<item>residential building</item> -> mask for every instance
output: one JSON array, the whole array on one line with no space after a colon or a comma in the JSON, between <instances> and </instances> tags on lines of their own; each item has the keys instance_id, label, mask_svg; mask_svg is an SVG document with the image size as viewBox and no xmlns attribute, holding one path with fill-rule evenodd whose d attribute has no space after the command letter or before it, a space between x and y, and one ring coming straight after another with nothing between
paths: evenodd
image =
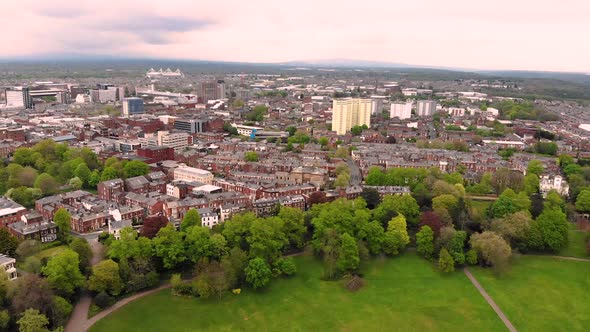
<instances>
[{"instance_id":1,"label":"residential building","mask_svg":"<svg viewBox=\"0 0 590 332\"><path fill-rule=\"evenodd\" d=\"M390 118L394 118L396 117L400 119L407 119L411 118L412 104L411 100L408 102L392 102L390 108Z\"/></svg>"},{"instance_id":2,"label":"residential building","mask_svg":"<svg viewBox=\"0 0 590 332\"><path fill-rule=\"evenodd\" d=\"M199 96L203 103L207 103L210 100L216 100L225 98L225 82L222 80L202 82L201 81L199 93Z\"/></svg>"},{"instance_id":3,"label":"residential building","mask_svg":"<svg viewBox=\"0 0 590 332\"><path fill-rule=\"evenodd\" d=\"M371 99L349 98L342 99L333 99L332 116L332 131L335 131L338 135L343 135L353 127L365 125L370 128L370 120L372 104Z\"/></svg>"},{"instance_id":4,"label":"residential building","mask_svg":"<svg viewBox=\"0 0 590 332\"><path fill-rule=\"evenodd\" d=\"M48 221L44 220L42 215L36 211L33 211L21 216L21 221L13 223L8 226L9 231L15 236L21 240L26 240L30 239L39 241L43 243L51 242L57 239L57 227L53 221Z\"/></svg>"},{"instance_id":5,"label":"residential building","mask_svg":"<svg viewBox=\"0 0 590 332\"><path fill-rule=\"evenodd\" d=\"M564 180L562 176L558 175L552 176L547 175L543 175L540 179L540 190L543 196L546 197L549 191L554 190L561 195L567 197L569 194L569 187L568 183Z\"/></svg>"},{"instance_id":6,"label":"residential building","mask_svg":"<svg viewBox=\"0 0 590 332\"><path fill-rule=\"evenodd\" d=\"M416 103L416 115L420 117L425 117L432 116L436 111L437 102L433 100L418 100Z\"/></svg>"},{"instance_id":7,"label":"residential building","mask_svg":"<svg viewBox=\"0 0 590 332\"><path fill-rule=\"evenodd\" d=\"M180 180L190 182L199 182L205 184L212 184L213 178L214 177L212 173L208 171L192 167L185 166L181 166L173 170L174 180Z\"/></svg>"},{"instance_id":8,"label":"residential building","mask_svg":"<svg viewBox=\"0 0 590 332\"><path fill-rule=\"evenodd\" d=\"M16 259L10 257L3 254L0 254L0 269L4 269L8 278L8 280L14 280L18 278L16 267Z\"/></svg>"},{"instance_id":9,"label":"residential building","mask_svg":"<svg viewBox=\"0 0 590 332\"><path fill-rule=\"evenodd\" d=\"M201 209L198 209L199 215L201 218L201 226L211 228L219 223L219 216L216 212L209 208L205 208Z\"/></svg>"},{"instance_id":10,"label":"residential building","mask_svg":"<svg viewBox=\"0 0 590 332\"><path fill-rule=\"evenodd\" d=\"M21 205L9 199L4 197L0 197L0 227L6 227L11 224L17 222L21 220L21 216L26 213L26 209Z\"/></svg>"},{"instance_id":11,"label":"residential building","mask_svg":"<svg viewBox=\"0 0 590 332\"><path fill-rule=\"evenodd\" d=\"M174 148L169 147L160 146L162 147L150 147L140 148L136 150L136 154L141 157L148 158L147 163L154 163L159 162L165 160L174 160Z\"/></svg>"},{"instance_id":12,"label":"residential building","mask_svg":"<svg viewBox=\"0 0 590 332\"><path fill-rule=\"evenodd\" d=\"M134 97L131 97L127 98L123 98L122 101L122 116L127 117L137 114L141 114L145 113L144 107L144 103L142 98Z\"/></svg>"},{"instance_id":13,"label":"residential building","mask_svg":"<svg viewBox=\"0 0 590 332\"><path fill-rule=\"evenodd\" d=\"M116 240L120 239L121 230L126 227L132 227L132 220L121 220L115 221L117 220L112 220L108 222L108 230L109 234L113 235Z\"/></svg>"}]
</instances>

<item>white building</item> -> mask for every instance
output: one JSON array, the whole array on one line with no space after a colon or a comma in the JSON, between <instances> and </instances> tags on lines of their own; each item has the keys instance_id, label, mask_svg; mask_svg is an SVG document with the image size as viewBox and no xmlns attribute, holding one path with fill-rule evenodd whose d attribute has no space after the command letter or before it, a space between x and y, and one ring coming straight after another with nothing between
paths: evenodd
<instances>
[{"instance_id":1,"label":"white building","mask_svg":"<svg viewBox=\"0 0 590 332\"><path fill-rule=\"evenodd\" d=\"M437 105L437 102L432 100L418 100L416 104L416 112L417 116L422 117L432 116L435 113Z\"/></svg>"},{"instance_id":2,"label":"white building","mask_svg":"<svg viewBox=\"0 0 590 332\"><path fill-rule=\"evenodd\" d=\"M156 136L157 140L157 146L161 146L170 147L174 148L175 152L181 151L188 147L188 145L190 134L183 132L179 132L159 131Z\"/></svg>"},{"instance_id":3,"label":"white building","mask_svg":"<svg viewBox=\"0 0 590 332\"><path fill-rule=\"evenodd\" d=\"M219 218L218 214L211 209L207 208L202 208L204 209L198 209L199 214L201 218L201 226L211 228L216 225L219 224Z\"/></svg>"},{"instance_id":4,"label":"white building","mask_svg":"<svg viewBox=\"0 0 590 332\"><path fill-rule=\"evenodd\" d=\"M5 99L6 107L23 107L29 109L33 109L33 101L28 88L19 87L14 89L5 89Z\"/></svg>"},{"instance_id":5,"label":"white building","mask_svg":"<svg viewBox=\"0 0 590 332\"><path fill-rule=\"evenodd\" d=\"M394 118L396 117L400 119L407 119L411 118L412 104L411 100L407 102L393 102L390 107L390 118Z\"/></svg>"},{"instance_id":6,"label":"white building","mask_svg":"<svg viewBox=\"0 0 590 332\"><path fill-rule=\"evenodd\" d=\"M14 280L18 277L16 269L16 261L15 259L2 254L0 254L0 269L4 269L8 278L8 280Z\"/></svg>"},{"instance_id":7,"label":"white building","mask_svg":"<svg viewBox=\"0 0 590 332\"><path fill-rule=\"evenodd\" d=\"M180 166L173 170L174 180L181 180L189 182L199 182L205 184L211 184L213 180L213 174L209 171L187 166Z\"/></svg>"},{"instance_id":8,"label":"white building","mask_svg":"<svg viewBox=\"0 0 590 332\"><path fill-rule=\"evenodd\" d=\"M546 197L547 193L552 190L556 191L561 195L565 197L569 196L569 186L567 182L561 177L563 176L557 175L552 177L547 175L545 175L540 178L540 190L544 197Z\"/></svg>"}]
</instances>

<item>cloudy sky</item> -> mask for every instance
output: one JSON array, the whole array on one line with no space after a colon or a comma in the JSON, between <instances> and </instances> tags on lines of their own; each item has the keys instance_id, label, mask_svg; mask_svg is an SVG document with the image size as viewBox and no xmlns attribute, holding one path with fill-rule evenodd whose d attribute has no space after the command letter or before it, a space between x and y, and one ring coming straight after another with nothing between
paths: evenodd
<instances>
[{"instance_id":1,"label":"cloudy sky","mask_svg":"<svg viewBox=\"0 0 590 332\"><path fill-rule=\"evenodd\" d=\"M276 62L325 59L355 59L462 68L544 70L590 72L590 18L590 0L495 0L491 1L463 0L370 0L356 1L334 0L305 0L289 1L267 0L101 0L97 1L43 0L2 0L0 19L3 30L0 57L36 56L47 54L81 54L256 62Z\"/></svg>"}]
</instances>

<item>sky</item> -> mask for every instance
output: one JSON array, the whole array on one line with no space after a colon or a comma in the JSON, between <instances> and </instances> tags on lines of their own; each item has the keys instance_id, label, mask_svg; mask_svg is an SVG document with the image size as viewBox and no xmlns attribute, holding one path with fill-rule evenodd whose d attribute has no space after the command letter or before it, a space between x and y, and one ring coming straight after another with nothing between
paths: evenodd
<instances>
[{"instance_id":1,"label":"sky","mask_svg":"<svg viewBox=\"0 0 590 332\"><path fill-rule=\"evenodd\" d=\"M369 0L357 1L335 0L305 0L289 1L267 0L77 0L2 0L0 20L3 31L0 58L12 58L64 54L251 62L277 62L334 59L349 59L471 69L571 71L590 73L590 43L587 38L590 31L590 0L495 0L491 1L463 0Z\"/></svg>"}]
</instances>

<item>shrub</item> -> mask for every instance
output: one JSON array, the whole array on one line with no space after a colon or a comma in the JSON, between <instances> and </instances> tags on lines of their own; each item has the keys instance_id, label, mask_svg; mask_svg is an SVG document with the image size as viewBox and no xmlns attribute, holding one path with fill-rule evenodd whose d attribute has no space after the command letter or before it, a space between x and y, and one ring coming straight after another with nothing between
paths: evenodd
<instances>
[{"instance_id":1,"label":"shrub","mask_svg":"<svg viewBox=\"0 0 590 332\"><path fill-rule=\"evenodd\" d=\"M478 259L477 252L473 249L471 249L467 251L465 259L468 264L472 265L476 265L478 263Z\"/></svg>"},{"instance_id":2,"label":"shrub","mask_svg":"<svg viewBox=\"0 0 590 332\"><path fill-rule=\"evenodd\" d=\"M193 293L193 289L190 283L188 283L182 280L180 274L173 274L170 281L172 288L174 296L175 295L183 296L184 295L192 295Z\"/></svg>"},{"instance_id":3,"label":"shrub","mask_svg":"<svg viewBox=\"0 0 590 332\"><path fill-rule=\"evenodd\" d=\"M454 262L453 258L447 250L446 248L442 248L440 252L439 257L438 266L441 271L446 273L453 272L454 270L454 266L455 262Z\"/></svg>"},{"instance_id":4,"label":"shrub","mask_svg":"<svg viewBox=\"0 0 590 332\"><path fill-rule=\"evenodd\" d=\"M364 286L364 281L360 276L356 275L352 275L345 278L345 285L346 289L352 292L354 292L360 289Z\"/></svg>"},{"instance_id":5,"label":"shrub","mask_svg":"<svg viewBox=\"0 0 590 332\"><path fill-rule=\"evenodd\" d=\"M103 309L108 307L111 306L114 302L114 298L112 297L107 293L103 291L97 294L94 299L94 303L99 307Z\"/></svg>"},{"instance_id":6,"label":"shrub","mask_svg":"<svg viewBox=\"0 0 590 332\"><path fill-rule=\"evenodd\" d=\"M291 258L286 258L284 259L280 259L277 263L276 265L280 272L280 274L287 276L291 276L295 274L297 269L293 259Z\"/></svg>"}]
</instances>

